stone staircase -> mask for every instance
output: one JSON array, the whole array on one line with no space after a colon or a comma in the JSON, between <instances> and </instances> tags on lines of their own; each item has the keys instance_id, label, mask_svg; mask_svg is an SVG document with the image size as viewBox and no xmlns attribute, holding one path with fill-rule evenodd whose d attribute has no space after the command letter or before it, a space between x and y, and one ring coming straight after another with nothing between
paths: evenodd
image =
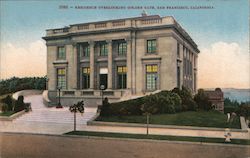
<instances>
[{"instance_id":1,"label":"stone staircase","mask_svg":"<svg viewBox=\"0 0 250 158\"><path fill-rule=\"evenodd\" d=\"M74 113L70 112L68 107L60 108L62 109L57 109L54 107L49 108L44 105L42 99L42 95L32 95L34 96L29 96L25 97L25 102L31 102L32 111L28 112L13 121L18 123L25 122L35 122L40 123L38 122L45 123L56 123L69 124L73 124L74 120ZM77 113L76 116L76 123L82 125L86 125L89 120L95 116L97 109L96 107L85 107L85 110L83 114Z\"/></svg>"}]
</instances>

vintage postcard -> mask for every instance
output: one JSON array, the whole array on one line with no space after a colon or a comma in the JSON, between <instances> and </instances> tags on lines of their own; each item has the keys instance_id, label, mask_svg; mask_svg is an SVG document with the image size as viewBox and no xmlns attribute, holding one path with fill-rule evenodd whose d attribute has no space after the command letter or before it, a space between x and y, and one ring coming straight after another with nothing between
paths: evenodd
<instances>
[{"instance_id":1,"label":"vintage postcard","mask_svg":"<svg viewBox=\"0 0 250 158\"><path fill-rule=\"evenodd\" d=\"M119 158L126 157L147 158L151 157L164 158L222 157L243 158L250 157L250 69L249 38L249 0L243 0L91 0L7 0L1 0L0 5L0 157L6 158L53 157Z\"/></svg>"}]
</instances>

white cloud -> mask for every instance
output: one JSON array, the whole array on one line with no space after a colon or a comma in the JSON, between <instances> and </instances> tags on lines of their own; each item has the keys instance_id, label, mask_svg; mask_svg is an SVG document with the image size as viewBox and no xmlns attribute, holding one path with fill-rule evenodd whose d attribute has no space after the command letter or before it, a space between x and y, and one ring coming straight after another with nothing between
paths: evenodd
<instances>
[{"instance_id":1,"label":"white cloud","mask_svg":"<svg viewBox=\"0 0 250 158\"><path fill-rule=\"evenodd\" d=\"M246 88L250 88L250 57L248 52L244 52L241 48L238 43L232 43L218 42L213 44L208 48L201 49L201 53L199 54L198 71L198 86L201 88L223 87ZM43 41L39 40L29 44L27 47L16 47L13 43L9 43L2 45L1 50L1 72L2 78L8 78L14 76L24 77L25 76L44 76L46 73L46 47Z\"/></svg>"},{"instance_id":2,"label":"white cloud","mask_svg":"<svg viewBox=\"0 0 250 158\"><path fill-rule=\"evenodd\" d=\"M243 88L250 88L250 67L249 60L250 62L250 57L248 52L244 52L241 48L238 43L232 43L218 42L213 44L212 44L210 48L201 49L201 53L199 54L198 71L198 84L200 88L224 87Z\"/></svg>"},{"instance_id":3,"label":"white cloud","mask_svg":"<svg viewBox=\"0 0 250 158\"><path fill-rule=\"evenodd\" d=\"M2 44L1 51L1 72L2 78L9 78L15 76L21 77L30 76L44 76L46 73L46 47L44 43L40 40L33 42L28 45L23 47L19 47L15 46L16 45L12 43Z\"/></svg>"}]
</instances>

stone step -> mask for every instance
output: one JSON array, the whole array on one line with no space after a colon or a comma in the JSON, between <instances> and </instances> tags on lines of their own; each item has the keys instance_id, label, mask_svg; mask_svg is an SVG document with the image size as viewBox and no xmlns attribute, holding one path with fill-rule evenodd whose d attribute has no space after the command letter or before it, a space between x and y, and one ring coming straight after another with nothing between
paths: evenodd
<instances>
[{"instance_id":1,"label":"stone step","mask_svg":"<svg viewBox=\"0 0 250 158\"><path fill-rule=\"evenodd\" d=\"M44 120L52 118L53 119L61 119L74 118L74 115L73 114L69 115L61 115L63 114L55 115L50 115L46 114L48 115L39 114L35 114L35 115L24 116L16 119L16 120L20 120L29 119L35 118L46 119ZM94 116L94 114L89 114L85 115L76 115L76 118L90 118Z\"/></svg>"},{"instance_id":2,"label":"stone step","mask_svg":"<svg viewBox=\"0 0 250 158\"><path fill-rule=\"evenodd\" d=\"M60 123L73 124L74 122L74 113L70 112L68 107L64 107L60 109L55 108L53 107L49 108L44 105L43 104L42 100L42 96L31 96L33 97L29 97L25 98L27 102L31 102L32 109L29 113L25 113L25 114L15 119L14 122L20 123L31 122L36 123L34 122L43 123ZM82 125L86 125L87 121L94 117L97 111L97 108L89 107L85 107L85 110L83 114L77 113L76 116L76 123Z\"/></svg>"}]
</instances>

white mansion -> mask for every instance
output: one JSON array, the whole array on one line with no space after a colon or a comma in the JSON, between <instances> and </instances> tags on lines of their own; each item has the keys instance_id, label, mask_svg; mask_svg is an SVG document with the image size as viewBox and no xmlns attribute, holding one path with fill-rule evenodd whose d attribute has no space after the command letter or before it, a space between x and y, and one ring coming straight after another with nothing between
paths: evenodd
<instances>
[{"instance_id":1,"label":"white mansion","mask_svg":"<svg viewBox=\"0 0 250 158\"><path fill-rule=\"evenodd\" d=\"M47 50L47 66L48 88L48 96L53 103L58 95L58 86L61 90L61 97L62 105L70 105L77 100L85 99L87 104L98 104L102 94L100 88L102 84L105 88L103 95L111 100L117 100L124 96L140 95L159 90L169 90L177 87L186 86L194 92L196 91L197 73L197 59L199 51L195 43L188 34L175 20L172 16L161 17L158 15L150 15L142 14L142 16L129 18L103 21L75 24L68 27L56 29L48 29L46 35L43 39L46 40Z\"/></svg>"}]
</instances>

